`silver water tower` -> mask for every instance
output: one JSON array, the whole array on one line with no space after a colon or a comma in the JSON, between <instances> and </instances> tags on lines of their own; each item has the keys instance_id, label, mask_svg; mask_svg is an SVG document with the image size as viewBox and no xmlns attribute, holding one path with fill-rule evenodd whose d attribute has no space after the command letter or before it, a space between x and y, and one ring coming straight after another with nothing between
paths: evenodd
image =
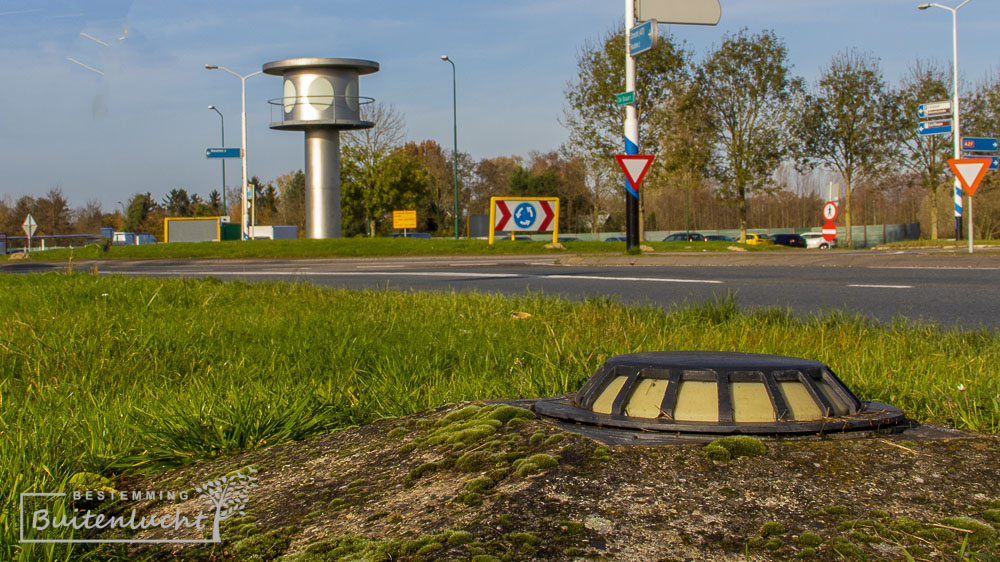
<instances>
[{"instance_id":1,"label":"silver water tower","mask_svg":"<svg viewBox=\"0 0 1000 562\"><path fill-rule=\"evenodd\" d=\"M271 105L271 128L281 130L300 130L305 132L306 222L306 236L311 239L339 238L341 234L340 167L339 130L372 128L375 124L361 119L361 105L374 102L373 98L359 97L359 76L377 72L380 64L370 60L335 58L296 58L265 63L262 68L264 73L283 76L283 96L269 101Z\"/></svg>"}]
</instances>

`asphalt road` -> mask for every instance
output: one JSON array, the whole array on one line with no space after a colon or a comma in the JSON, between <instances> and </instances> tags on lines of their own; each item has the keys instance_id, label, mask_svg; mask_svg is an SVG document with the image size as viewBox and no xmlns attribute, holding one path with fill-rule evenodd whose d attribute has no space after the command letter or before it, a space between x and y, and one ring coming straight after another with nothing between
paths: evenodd
<instances>
[{"instance_id":1,"label":"asphalt road","mask_svg":"<svg viewBox=\"0 0 1000 562\"><path fill-rule=\"evenodd\" d=\"M326 286L359 289L391 289L429 291L472 291L521 295L529 291L578 299L606 295L624 302L671 307L733 293L742 307L787 307L800 316L840 309L887 322L899 317L931 322L946 328L979 329L1000 327L1000 253L966 257L957 254L844 252L812 252L794 255L766 254L722 255L682 254L634 257L525 256L294 260L210 261L112 261L74 264L78 271L96 267L104 274L176 277L180 276L261 281L307 282ZM0 271L13 273L62 269L64 264L13 263L0 267Z\"/></svg>"}]
</instances>

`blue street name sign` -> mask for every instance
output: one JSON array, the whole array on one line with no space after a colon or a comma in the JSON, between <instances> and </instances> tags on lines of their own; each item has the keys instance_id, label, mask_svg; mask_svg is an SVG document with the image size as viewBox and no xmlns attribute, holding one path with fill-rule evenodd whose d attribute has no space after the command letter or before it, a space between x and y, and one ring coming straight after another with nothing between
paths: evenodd
<instances>
[{"instance_id":1,"label":"blue street name sign","mask_svg":"<svg viewBox=\"0 0 1000 562\"><path fill-rule=\"evenodd\" d=\"M657 42L657 24L656 20L649 20L631 29L629 39L629 54L633 57L650 50L656 46Z\"/></svg>"},{"instance_id":2,"label":"blue street name sign","mask_svg":"<svg viewBox=\"0 0 1000 562\"><path fill-rule=\"evenodd\" d=\"M952 129L952 125L951 120L942 120L940 121L935 121L921 122L918 126L918 134L923 135L930 135L951 133Z\"/></svg>"},{"instance_id":3,"label":"blue street name sign","mask_svg":"<svg viewBox=\"0 0 1000 562\"><path fill-rule=\"evenodd\" d=\"M223 158L241 158L241 148L208 148L206 151L206 158L212 159Z\"/></svg>"},{"instance_id":4,"label":"blue street name sign","mask_svg":"<svg viewBox=\"0 0 1000 562\"><path fill-rule=\"evenodd\" d=\"M949 116L952 112L951 101L943 101L939 102L936 102L918 105L918 118L922 119Z\"/></svg>"},{"instance_id":5,"label":"blue street name sign","mask_svg":"<svg viewBox=\"0 0 1000 562\"><path fill-rule=\"evenodd\" d=\"M988 169L991 170L995 170L1000 169L1000 157L981 154L975 154L963 153L962 156L964 158L991 158L991 163Z\"/></svg>"},{"instance_id":6,"label":"blue street name sign","mask_svg":"<svg viewBox=\"0 0 1000 562\"><path fill-rule=\"evenodd\" d=\"M963 137L961 147L962 150L972 152L996 152L998 149L998 140L995 138Z\"/></svg>"}]
</instances>

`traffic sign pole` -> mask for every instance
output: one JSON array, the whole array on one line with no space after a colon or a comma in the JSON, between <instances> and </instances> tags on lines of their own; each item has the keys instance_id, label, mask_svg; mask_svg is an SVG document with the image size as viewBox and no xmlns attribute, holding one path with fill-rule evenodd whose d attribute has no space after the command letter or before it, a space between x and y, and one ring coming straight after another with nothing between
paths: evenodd
<instances>
[{"instance_id":1,"label":"traffic sign pole","mask_svg":"<svg viewBox=\"0 0 1000 562\"><path fill-rule=\"evenodd\" d=\"M626 178L625 184L626 192L626 250L631 251L639 247L639 190L634 188ZM625 53L626 57L625 72L625 91L636 91L636 62L631 53L631 30L635 25L635 0L625 0ZM629 155L639 154L639 144L637 111L634 104L625 105L626 115L624 127L624 142L625 153Z\"/></svg>"}]
</instances>

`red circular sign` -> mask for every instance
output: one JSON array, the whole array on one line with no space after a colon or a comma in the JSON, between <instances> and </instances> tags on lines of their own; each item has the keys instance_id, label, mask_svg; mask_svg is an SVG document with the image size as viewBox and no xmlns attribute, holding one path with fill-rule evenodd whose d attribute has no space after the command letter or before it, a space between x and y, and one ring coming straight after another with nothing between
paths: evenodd
<instances>
[{"instance_id":1,"label":"red circular sign","mask_svg":"<svg viewBox=\"0 0 1000 562\"><path fill-rule=\"evenodd\" d=\"M824 218L828 221L832 221L836 219L838 214L838 208L836 204L832 202L826 202L823 208L823 214Z\"/></svg>"},{"instance_id":2,"label":"red circular sign","mask_svg":"<svg viewBox=\"0 0 1000 562\"><path fill-rule=\"evenodd\" d=\"M835 224L831 221L827 221L823 226L822 231L823 238L828 242L832 242L836 238L837 232L837 228Z\"/></svg>"}]
</instances>

